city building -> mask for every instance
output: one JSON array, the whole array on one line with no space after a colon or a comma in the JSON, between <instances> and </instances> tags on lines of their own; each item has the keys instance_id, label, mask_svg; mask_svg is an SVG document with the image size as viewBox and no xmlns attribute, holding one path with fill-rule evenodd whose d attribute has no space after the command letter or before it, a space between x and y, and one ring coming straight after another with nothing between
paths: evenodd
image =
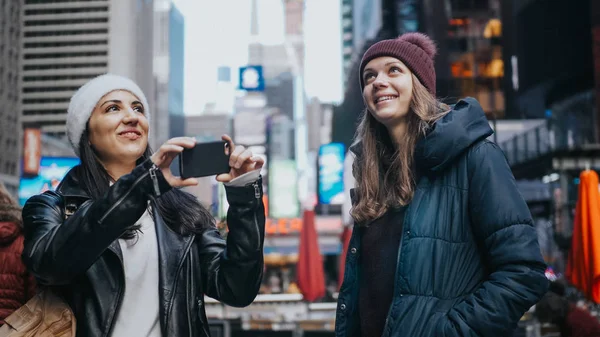
<instances>
[{"instance_id":1,"label":"city building","mask_svg":"<svg viewBox=\"0 0 600 337\"><path fill-rule=\"evenodd\" d=\"M21 109L23 126L36 125L40 127L43 133L62 139L66 138L66 113L70 98L76 89L95 76L108 72L126 76L137 82L145 93L153 110L154 102L153 43L153 20L154 6L153 1L122 0L66 1L36 0L25 0L23 7L23 18L21 60L21 73L18 85L21 89Z\"/></svg>"},{"instance_id":2,"label":"city building","mask_svg":"<svg viewBox=\"0 0 600 337\"><path fill-rule=\"evenodd\" d=\"M446 2L448 6L446 11L440 11L439 6L423 6L424 14L427 18L422 24L418 24L414 27L431 35L438 43L439 52L436 58L437 88L438 96L443 98L448 103L454 103L459 99L466 97L474 97L479 101L489 119L499 119L514 116L506 115L503 83L504 75L502 22L500 0L471 1L451 0ZM414 12L417 17L419 13L414 6ZM400 5L407 7L406 2ZM399 12L407 12L401 8ZM411 1L416 5L417 1ZM400 26L401 31L405 30Z\"/></svg>"},{"instance_id":3,"label":"city building","mask_svg":"<svg viewBox=\"0 0 600 337\"><path fill-rule=\"evenodd\" d=\"M303 137L299 130L306 130L305 123L305 96L302 84L304 57L304 35L303 31L304 9L304 0L282 0L284 11L284 41L279 44L265 44L260 41L258 21L257 1L253 0L251 19L251 34L254 38L249 47L248 64L262 66L265 83L264 91L251 93L252 98L240 99L236 105L236 116L233 120L241 120L245 118L240 114L248 114L250 110L257 110L248 106L245 102L261 101L260 95L266 100L266 104L260 108L261 120L270 120L265 114L268 110L270 115L282 115L286 117L285 121L296 123L296 129L290 130L292 151L280 152L289 155L289 159L295 159L299 156L301 162L306 155L304 142L297 137L307 138L305 133ZM256 125L246 125L247 130L241 130L237 125L244 127L245 123L234 123L234 133L239 134L256 134ZM282 118L274 118L275 123L284 122ZM248 145L259 145L255 142ZM266 140L266 135L262 138Z\"/></svg>"},{"instance_id":4,"label":"city building","mask_svg":"<svg viewBox=\"0 0 600 337\"><path fill-rule=\"evenodd\" d=\"M342 32L342 55L343 73L344 85L346 84L350 70L353 52L354 41L353 38L353 0L342 0L341 6L341 10L342 18L341 16Z\"/></svg>"},{"instance_id":5,"label":"city building","mask_svg":"<svg viewBox=\"0 0 600 337\"><path fill-rule=\"evenodd\" d=\"M170 138L185 135L184 92L184 17L171 0L155 0L154 47L154 72L156 79L156 102L154 111L158 118L153 118L152 125L154 132L153 146L156 148Z\"/></svg>"},{"instance_id":6,"label":"city building","mask_svg":"<svg viewBox=\"0 0 600 337\"><path fill-rule=\"evenodd\" d=\"M345 62L349 63L348 67L344 66L345 72L344 99L340 104L335 106L332 124L332 142L342 142L348 148L352 140L360 114L364 111L364 105L358 79L358 67L363 54L373 43L380 40L397 36L395 26L396 15L394 15L396 6L395 0L352 0L352 6L351 15L347 15L341 24L348 26L343 31L352 31L352 43L348 42L343 45L343 53ZM341 11L344 13L344 6Z\"/></svg>"},{"instance_id":7,"label":"city building","mask_svg":"<svg viewBox=\"0 0 600 337\"><path fill-rule=\"evenodd\" d=\"M308 130L308 150L315 153L318 151L320 146L331 142L331 122L333 111L333 106L330 104L326 104L320 101L316 98L312 98L307 106L307 112L306 114Z\"/></svg>"},{"instance_id":8,"label":"city building","mask_svg":"<svg viewBox=\"0 0 600 337\"><path fill-rule=\"evenodd\" d=\"M22 142L22 134L20 126L19 101L19 58L20 52L19 47L21 39L21 17L22 1L3 1L0 7L0 103L1 107L0 112L0 183L4 184L10 193L16 196L19 184L19 177Z\"/></svg>"},{"instance_id":9,"label":"city building","mask_svg":"<svg viewBox=\"0 0 600 337\"><path fill-rule=\"evenodd\" d=\"M210 112L205 109L204 113L219 113L223 114L232 115L234 111L235 100L236 96L236 89L235 85L232 80L231 71L231 67L222 66L218 68L218 71L214 109Z\"/></svg>"}]
</instances>

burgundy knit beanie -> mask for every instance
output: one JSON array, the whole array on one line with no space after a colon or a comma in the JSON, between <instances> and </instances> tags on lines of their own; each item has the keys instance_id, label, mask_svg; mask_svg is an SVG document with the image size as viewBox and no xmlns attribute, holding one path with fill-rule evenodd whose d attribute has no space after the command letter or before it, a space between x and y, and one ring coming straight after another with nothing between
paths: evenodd
<instances>
[{"instance_id":1,"label":"burgundy knit beanie","mask_svg":"<svg viewBox=\"0 0 600 337\"><path fill-rule=\"evenodd\" d=\"M434 57L437 51L435 43L427 35L416 32L410 32L402 35L397 38L379 41L371 46L364 54L360 64L359 75L361 91L364 89L363 76L364 67L372 60L379 57L386 56L395 57L404 63L417 77L423 85L427 88L429 92L435 96L436 92L436 77L434 65Z\"/></svg>"}]
</instances>

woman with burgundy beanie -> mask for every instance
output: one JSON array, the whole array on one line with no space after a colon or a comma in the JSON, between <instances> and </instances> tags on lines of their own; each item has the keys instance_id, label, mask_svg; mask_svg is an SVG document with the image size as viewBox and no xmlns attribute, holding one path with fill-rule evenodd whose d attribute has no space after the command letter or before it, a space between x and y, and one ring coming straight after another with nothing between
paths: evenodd
<instances>
[{"instance_id":1,"label":"woman with burgundy beanie","mask_svg":"<svg viewBox=\"0 0 600 337\"><path fill-rule=\"evenodd\" d=\"M356 156L353 173L357 183L351 192L352 204L351 212L355 225L346 260L344 281L339 294L336 327L336 336L481 336L511 336L523 314L543 296L549 286L544 274L545 268L529 210L518 190L513 176L501 149L487 138L493 133L481 107L474 98L465 98L450 108L436 99L436 77L434 67L435 44L428 36L418 33L408 33L397 38L378 42L366 51L360 65L360 82L366 107L351 150Z\"/></svg>"},{"instance_id":2,"label":"woman with burgundy beanie","mask_svg":"<svg viewBox=\"0 0 600 337\"><path fill-rule=\"evenodd\" d=\"M32 275L27 272L26 268L21 259L21 254L23 250L24 237L22 231L21 209L0 182L0 326L4 324L4 319L28 301L35 293L35 282Z\"/></svg>"}]
</instances>

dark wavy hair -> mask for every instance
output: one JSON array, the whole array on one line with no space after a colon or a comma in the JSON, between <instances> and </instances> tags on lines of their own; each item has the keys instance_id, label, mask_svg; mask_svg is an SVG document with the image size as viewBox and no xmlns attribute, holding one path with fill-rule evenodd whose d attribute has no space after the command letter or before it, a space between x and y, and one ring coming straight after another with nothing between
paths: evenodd
<instances>
[{"instance_id":1,"label":"dark wavy hair","mask_svg":"<svg viewBox=\"0 0 600 337\"><path fill-rule=\"evenodd\" d=\"M216 227L214 218L206 208L200 204L195 196L176 188L174 188L155 199L158 213L169 227L174 231L183 235L188 235L198 233L209 227ZM110 187L110 183L112 179L104 167L100 162L94 150L89 141L89 131L87 127L79 142L81 165L74 171L82 187L92 199L100 199L107 193ZM121 238L126 239L131 239L135 238L140 230L140 225L131 224L133 225L123 234ZM136 164L140 164L151 157L153 150L148 146L142 156L138 159Z\"/></svg>"}]
</instances>

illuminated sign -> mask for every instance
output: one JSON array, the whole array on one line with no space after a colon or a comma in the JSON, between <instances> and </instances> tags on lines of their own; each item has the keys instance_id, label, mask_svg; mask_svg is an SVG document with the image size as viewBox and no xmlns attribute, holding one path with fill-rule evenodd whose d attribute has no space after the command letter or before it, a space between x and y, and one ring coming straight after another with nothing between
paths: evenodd
<instances>
[{"instance_id":1,"label":"illuminated sign","mask_svg":"<svg viewBox=\"0 0 600 337\"><path fill-rule=\"evenodd\" d=\"M55 190L69 170L80 163L80 158L46 157L41 157L39 174L33 177L23 176L21 177L18 195L20 204L23 206L29 197L45 192L47 190Z\"/></svg>"},{"instance_id":2,"label":"illuminated sign","mask_svg":"<svg viewBox=\"0 0 600 337\"><path fill-rule=\"evenodd\" d=\"M344 145L340 143L329 143L331 144L322 145L319 150L318 161L319 170L318 191L319 204L330 205L341 205L344 201L344 180L343 182L345 149Z\"/></svg>"},{"instance_id":3,"label":"illuminated sign","mask_svg":"<svg viewBox=\"0 0 600 337\"><path fill-rule=\"evenodd\" d=\"M263 70L262 66L249 66L240 68L239 77L240 89L250 91L264 91L265 87L264 79L263 74Z\"/></svg>"}]
</instances>

